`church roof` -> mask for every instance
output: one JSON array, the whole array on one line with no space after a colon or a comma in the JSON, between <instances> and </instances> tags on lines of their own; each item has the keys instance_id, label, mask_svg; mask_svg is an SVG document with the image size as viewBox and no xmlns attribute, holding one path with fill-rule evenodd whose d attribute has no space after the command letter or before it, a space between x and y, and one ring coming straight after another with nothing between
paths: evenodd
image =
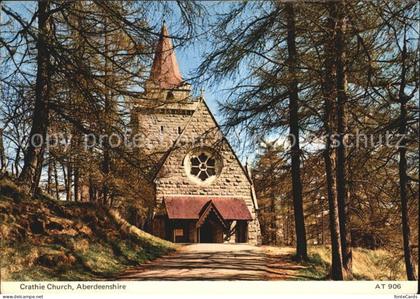
<instances>
[{"instance_id":1,"label":"church roof","mask_svg":"<svg viewBox=\"0 0 420 299\"><path fill-rule=\"evenodd\" d=\"M171 89L179 87L183 81L176 58L171 39L165 24L163 24L160 37L156 46L155 54L150 76L150 80L161 88L166 89Z\"/></svg>"},{"instance_id":2,"label":"church roof","mask_svg":"<svg viewBox=\"0 0 420 299\"><path fill-rule=\"evenodd\" d=\"M216 208L218 212L225 221L236 220L252 220L252 217L244 200L238 198L210 196L171 196L164 199L165 208L169 219L199 219L203 211L205 211L204 207L210 203Z\"/></svg>"}]
</instances>

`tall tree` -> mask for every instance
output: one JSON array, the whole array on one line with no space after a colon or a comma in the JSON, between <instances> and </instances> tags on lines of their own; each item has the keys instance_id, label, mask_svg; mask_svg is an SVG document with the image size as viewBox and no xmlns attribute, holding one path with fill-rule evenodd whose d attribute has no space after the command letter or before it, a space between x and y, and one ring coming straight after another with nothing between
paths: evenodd
<instances>
[{"instance_id":1,"label":"tall tree","mask_svg":"<svg viewBox=\"0 0 420 299\"><path fill-rule=\"evenodd\" d=\"M404 256L407 276L408 280L417 280L416 276L412 253L411 240L410 220L408 216L408 181L409 183L407 172L407 148L406 150L407 142L407 105L408 101L413 95L413 93L407 92L407 74L409 66L407 66L408 62L408 52L407 45L408 41L407 32L407 24L403 25L402 47L400 55L401 72L399 79L399 88L397 101L399 102L400 110L398 130L401 140L398 147L399 157L399 183L401 206L401 213Z\"/></svg>"},{"instance_id":2,"label":"tall tree","mask_svg":"<svg viewBox=\"0 0 420 299\"><path fill-rule=\"evenodd\" d=\"M10 71L2 73L1 80L15 88L11 79L20 76L19 80L26 80L30 86L36 86L36 94L31 119L31 132L28 139L45 139L49 124L59 124L60 128L75 135L90 134L97 137L101 134L115 133L122 137L128 122L129 106L140 94L136 87L142 84L147 65L151 60L151 49L157 35L152 28L162 24L147 24L149 11L171 13L177 9L182 16L181 21L188 26L180 26L179 40L186 42L191 35L195 12L201 9L195 3L127 2L122 3L97 1L40 1L30 8L34 10L32 15L24 15L9 5L2 5L0 9L5 13L8 21L16 27L16 31L0 38L0 47L7 49L7 58L4 64ZM102 167L96 156L104 149L100 144L90 153L79 154L76 140L68 152L58 150L53 156L61 162L65 162L66 180L68 186L66 193L70 193L71 185L75 187L74 197L78 194L79 181L89 177L89 170L96 176L96 183L110 181L103 172L97 176L97 168ZM42 176L44 147L36 147L32 141L26 148L23 170L20 175L21 181L25 183L33 194ZM114 157L127 161L138 168L144 178L148 177L146 165L148 158L134 155L126 149L118 148L109 151L110 161ZM112 122L104 117L110 106L108 100L112 93L115 110ZM36 61L37 76L35 85L27 71L32 65L32 61ZM104 48L103 37L108 35L108 51ZM81 172L82 159L92 164L84 163L86 173ZM19 169L19 154L14 162ZM38 19L38 29L32 24ZM34 54L36 59L26 59ZM109 71L104 73L106 63ZM29 104L33 101L28 94ZM16 50L23 54L15 55ZM106 20L108 26L102 26Z\"/></svg>"},{"instance_id":3,"label":"tall tree","mask_svg":"<svg viewBox=\"0 0 420 299\"><path fill-rule=\"evenodd\" d=\"M291 147L291 166L292 176L293 202L295 214L296 244L296 255L298 260L308 260L305 221L303 209L302 193L300 157L299 122L299 118L298 114L299 108L298 83L296 75L297 69L297 54L295 38L296 33L294 3L286 3L285 7L287 34L287 46L288 56L287 60L288 68L288 74L289 80L287 88L289 97L289 121L290 135L292 136Z\"/></svg>"},{"instance_id":4,"label":"tall tree","mask_svg":"<svg viewBox=\"0 0 420 299\"><path fill-rule=\"evenodd\" d=\"M348 211L346 165L347 161L345 143L345 136L347 132L346 125L346 107L348 99L347 94L346 45L346 34L347 18L345 14L345 9L344 0L336 4L337 14L335 40L336 79L337 101L336 108L337 138L338 145L336 151L336 189L338 206L342 256L344 269L350 274L352 261L352 256L350 234L347 221Z\"/></svg>"},{"instance_id":5,"label":"tall tree","mask_svg":"<svg viewBox=\"0 0 420 299\"><path fill-rule=\"evenodd\" d=\"M336 97L335 79L336 73L336 67L334 59L334 40L337 15L336 7L335 3L328 3L328 14L326 24L327 31L326 32L325 47L324 84L323 88L324 104L324 117L323 122L326 138L324 153L324 158L327 187L327 192L329 207L330 232L331 238L332 257L331 278L335 280L343 280L343 275L342 256L340 230L338 203L336 188L337 183L333 173L336 157L332 145L334 134L334 125L335 121L334 114L334 105Z\"/></svg>"},{"instance_id":6,"label":"tall tree","mask_svg":"<svg viewBox=\"0 0 420 299\"><path fill-rule=\"evenodd\" d=\"M262 143L255 161L253 173L253 180L258 188L255 190L257 195L259 210L259 219L263 244L278 245L290 245L288 233L288 215L285 215L290 202L285 194L289 194L290 184L287 165L284 156L284 148L275 144L275 142L270 142L266 141Z\"/></svg>"},{"instance_id":7,"label":"tall tree","mask_svg":"<svg viewBox=\"0 0 420 299\"><path fill-rule=\"evenodd\" d=\"M235 98L223 105L222 109L227 117L225 128L228 132L238 127L243 128L242 133L254 137L265 136L289 129L292 147L289 153L291 165L293 191L292 193L296 240L296 257L300 260L307 259L307 247L305 222L302 197L302 185L300 177L300 160L301 152L299 142L299 126L305 122L299 119L299 92L302 87L298 83L298 77L299 67L296 41L297 37L295 8L296 4L286 4L274 1L265 3L253 2L245 2L236 5L213 25L213 32L217 42L200 67L199 73L207 78L211 76L217 81L236 74L240 66L247 63L252 66L247 69L248 73L232 88L232 94ZM251 18L244 18L252 10L257 17Z\"/></svg>"},{"instance_id":8,"label":"tall tree","mask_svg":"<svg viewBox=\"0 0 420 299\"><path fill-rule=\"evenodd\" d=\"M50 0L38 0L38 32L36 44L37 52L37 71L35 87L35 98L34 109L32 117L32 124L28 142L28 146L25 153L24 165L19 178L29 189L31 194L34 194L38 186L41 175L45 147L45 143L48 127L49 118L50 84L51 71L50 50L49 42L51 39L51 23Z\"/></svg>"},{"instance_id":9,"label":"tall tree","mask_svg":"<svg viewBox=\"0 0 420 299\"><path fill-rule=\"evenodd\" d=\"M3 130L4 129L0 128L0 174L1 174L6 171L6 167L7 165L5 151L3 139Z\"/></svg>"}]
</instances>

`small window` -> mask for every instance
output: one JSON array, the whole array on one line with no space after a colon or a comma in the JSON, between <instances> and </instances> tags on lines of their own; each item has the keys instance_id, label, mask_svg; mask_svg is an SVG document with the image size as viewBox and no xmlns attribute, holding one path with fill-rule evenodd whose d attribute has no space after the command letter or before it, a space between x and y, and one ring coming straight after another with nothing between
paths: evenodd
<instances>
[{"instance_id":1,"label":"small window","mask_svg":"<svg viewBox=\"0 0 420 299\"><path fill-rule=\"evenodd\" d=\"M164 131L164 127L162 125L160 128L160 133L163 133Z\"/></svg>"},{"instance_id":2,"label":"small window","mask_svg":"<svg viewBox=\"0 0 420 299\"><path fill-rule=\"evenodd\" d=\"M174 96L173 92L168 92L167 95L166 99L169 100L174 100L175 97Z\"/></svg>"},{"instance_id":3,"label":"small window","mask_svg":"<svg viewBox=\"0 0 420 299\"><path fill-rule=\"evenodd\" d=\"M181 131L181 127L178 127L178 134L181 134L182 130Z\"/></svg>"}]
</instances>

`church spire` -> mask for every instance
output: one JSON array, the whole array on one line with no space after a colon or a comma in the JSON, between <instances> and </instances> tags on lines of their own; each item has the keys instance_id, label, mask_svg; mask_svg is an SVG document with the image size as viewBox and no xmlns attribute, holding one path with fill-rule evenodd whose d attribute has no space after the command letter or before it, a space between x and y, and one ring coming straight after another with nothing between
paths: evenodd
<instances>
[{"instance_id":1,"label":"church spire","mask_svg":"<svg viewBox=\"0 0 420 299\"><path fill-rule=\"evenodd\" d=\"M167 29L165 23L163 23L159 40L156 47L155 54L150 76L150 80L156 85L163 89L170 89L179 87L183 82L172 44L172 42Z\"/></svg>"}]
</instances>

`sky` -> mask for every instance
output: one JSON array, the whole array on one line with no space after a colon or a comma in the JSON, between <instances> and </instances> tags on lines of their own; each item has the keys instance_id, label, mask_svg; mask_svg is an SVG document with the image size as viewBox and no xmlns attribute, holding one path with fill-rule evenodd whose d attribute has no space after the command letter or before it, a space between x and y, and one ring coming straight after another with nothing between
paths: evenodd
<instances>
[{"instance_id":1,"label":"sky","mask_svg":"<svg viewBox=\"0 0 420 299\"><path fill-rule=\"evenodd\" d=\"M207 48L210 46L208 41L202 39L181 47L176 47L175 51L176 53L178 64L184 79L190 78L195 70L200 64L202 61L202 56ZM204 89L205 98L207 103L219 122L223 121L218 109L217 101L223 101L225 94L222 89L227 87L230 84L223 84L224 86L220 85L204 86L197 86L193 85L193 92L197 95L200 93L201 89ZM182 30L180 23L180 15L179 10L175 9L171 13L167 13L160 11L153 11L151 12L149 21L152 25L159 26L165 21L170 34L176 34ZM29 18L31 9L32 11L36 5L36 1L7 1L2 3ZM203 4L206 8L209 14L205 15L206 21L211 21L215 12L223 11L227 9L228 5L221 3L216 4L216 1L204 1ZM198 34L202 33L202 28L198 29Z\"/></svg>"},{"instance_id":2,"label":"sky","mask_svg":"<svg viewBox=\"0 0 420 299\"><path fill-rule=\"evenodd\" d=\"M210 41L205 38L199 38L191 43L190 43L183 47L177 47L175 50L178 63L179 66L184 79L191 78L194 74L194 72L203 60L203 56L211 46ZM198 86L194 85L192 86L194 94L199 94L202 88L203 89L206 102L219 122L223 122L223 119L219 111L218 101L224 102L227 95L224 89L232 86L233 82L227 81L221 84L205 85ZM200 23L203 22L203 26L197 26L197 35L201 35L205 29L207 29L206 25L210 22L214 21L216 13L225 12L228 8L228 4L217 2L219 1L204 1L200 3L206 8L207 16L204 16L205 20L199 20ZM159 16L161 15L155 16L155 20L151 20L152 23L165 19L166 25L170 34L178 32L178 30L183 30L180 27L180 16L176 8L171 15Z\"/></svg>"},{"instance_id":3,"label":"sky","mask_svg":"<svg viewBox=\"0 0 420 299\"><path fill-rule=\"evenodd\" d=\"M194 72L203 60L203 56L207 50L212 47L210 41L205 38L200 38L183 46L176 46L175 51L179 67L183 78L187 80L192 77ZM192 84L193 95L199 95L203 89L205 100L219 124L223 125L224 120L220 112L218 102L224 102L229 94L225 89L233 86L234 82L227 80L219 84L208 85L200 85ZM179 35L184 29L181 23L181 16L175 2L170 2L169 7L176 8L169 12L163 12L160 10L151 11L148 22L158 31L164 19L170 34ZM208 29L207 25L215 20L217 14L227 11L232 2L226 2L222 3L218 1L204 1L200 3L205 7L206 13L202 18L197 20L200 25L196 27L197 34L202 36L203 32ZM15 11L29 19L37 4L36 1L7 1L3 3ZM231 140L232 146L236 143ZM247 157L241 157L243 161ZM173 43L176 45L176 39Z\"/></svg>"},{"instance_id":4,"label":"sky","mask_svg":"<svg viewBox=\"0 0 420 299\"><path fill-rule=\"evenodd\" d=\"M198 22L196 29L198 38L185 46L175 48L177 61L184 79L193 78L195 70L204 61L204 57L214 45L210 39L211 35L204 33L210 28L209 24L214 24L221 14L229 12L232 6L236 6L241 1L201 1L200 4L204 6L206 13ZM240 75L235 78L230 77L216 83L201 83L192 85L193 91L196 95L200 94L200 90L204 89L204 98L214 116L220 125L223 126L225 120L220 110L220 103L225 103L230 95L230 89L240 82L241 77L248 72L247 64L241 63L237 71ZM249 147L249 143L244 141L246 137L244 132L239 132L239 129L235 129L235 132L226 136L242 163L252 162L255 158L256 152L254 148ZM164 19L169 32L171 34L177 35L177 32L182 31L180 27L180 16L175 8L171 15L161 16L162 15L153 16L151 23L160 22ZM258 13L249 9L242 12L239 20L247 19Z\"/></svg>"}]
</instances>

